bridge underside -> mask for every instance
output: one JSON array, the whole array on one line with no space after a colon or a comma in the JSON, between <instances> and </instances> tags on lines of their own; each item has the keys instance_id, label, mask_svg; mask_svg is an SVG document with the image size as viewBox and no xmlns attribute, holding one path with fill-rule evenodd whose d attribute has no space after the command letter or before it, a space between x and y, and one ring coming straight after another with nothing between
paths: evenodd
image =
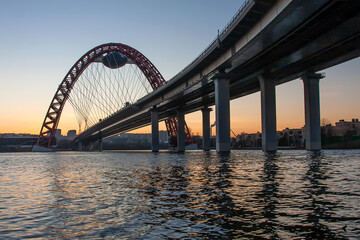
<instances>
[{"instance_id":1,"label":"bridge underside","mask_svg":"<svg viewBox=\"0 0 360 240\"><path fill-rule=\"evenodd\" d=\"M185 73L181 74L170 81L164 86L141 99L133 105L117 113L78 136L77 141L94 141L98 139L98 132L101 131L102 137L107 137L117 133L124 132L151 124L151 117L150 108L156 105L160 121L175 116L179 107L186 113L194 112L206 106L215 105L214 82L211 78L214 73L221 70L230 81L230 99L238 98L256 92L260 90L259 75L274 79L276 85L290 81L300 77L306 73L319 71L354 58L360 56L360 1L324 1L314 4L309 1L293 1L272 21L257 35L238 51L234 51L231 57L215 68L212 73L202 76L202 67L218 59L222 52L232 49L238 37L243 35L248 27L249 21L261 17L250 11L254 11L266 13L264 2L268 4L275 1L259 1L248 11L243 19L239 21L230 34L223 38L220 45L214 47L214 51L204 57L203 61ZM168 97L167 92L172 91L179 88L179 92ZM198 75L198 79L190 84L189 79Z\"/></svg>"}]
</instances>

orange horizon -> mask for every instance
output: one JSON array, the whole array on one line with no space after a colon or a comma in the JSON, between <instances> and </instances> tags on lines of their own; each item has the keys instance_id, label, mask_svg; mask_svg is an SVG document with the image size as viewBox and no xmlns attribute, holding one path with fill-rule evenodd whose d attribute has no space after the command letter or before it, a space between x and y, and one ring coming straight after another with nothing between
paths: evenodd
<instances>
[{"instance_id":1,"label":"orange horizon","mask_svg":"<svg viewBox=\"0 0 360 240\"><path fill-rule=\"evenodd\" d=\"M356 88L336 82L337 78L327 74L327 78L320 81L320 101L321 119L326 119L333 124L342 119L349 121L354 118L360 118L360 111L357 105L359 96ZM276 87L277 130L281 131L286 128L300 128L304 126L305 120L303 102L303 88L301 80L295 80ZM37 100L32 103L37 108L24 108L22 102L15 105L8 104L3 106L2 112L7 114L0 115L0 133L20 133L39 134L45 111L48 107L47 102ZM238 134L242 132L251 133L261 132L261 117L260 94L258 92L247 96L230 101L231 130ZM58 128L62 130L62 134L66 134L68 130L79 130L71 105L66 105L63 111ZM202 118L201 111L196 112L185 115L186 122L194 134L202 135ZM129 132L140 133L150 133L150 126L146 126ZM210 114L210 121L212 125L215 120L215 106ZM166 130L164 123L160 122L159 127L160 130ZM331 84L339 84L334 86Z\"/></svg>"},{"instance_id":2,"label":"orange horizon","mask_svg":"<svg viewBox=\"0 0 360 240\"><path fill-rule=\"evenodd\" d=\"M231 130L236 134L247 133L251 134L252 133L262 132L261 127L261 119L248 118L248 119L235 118L231 120ZM202 136L202 125L201 112L197 112L185 115L187 124L191 131L193 135L198 135ZM20 126L12 127L10 125L8 130L5 130L4 126L0 126L0 134L28 134L37 135L40 133L40 129L39 125L37 126L28 126L27 128L23 128ZM301 121L294 122L286 121L286 123L277 123L277 131L281 131L287 128L294 129L300 129L305 125L300 123L305 120L298 119ZM60 122L59 127L62 131L62 135L66 136L68 130L76 130L77 134L79 129L74 128L74 124L68 125ZM129 133L151 133L151 129L150 125L144 127L127 132ZM359 118L354 116L350 118L340 118L335 121L331 121L328 119L323 119L329 122L333 125L340 120L343 119L346 121L350 121L354 118ZM159 130L166 130L165 126L164 121L159 122ZM215 135L216 127L212 128L212 134ZM214 116L211 116L211 124L214 123ZM231 134L232 138L233 136L232 132Z\"/></svg>"}]
</instances>

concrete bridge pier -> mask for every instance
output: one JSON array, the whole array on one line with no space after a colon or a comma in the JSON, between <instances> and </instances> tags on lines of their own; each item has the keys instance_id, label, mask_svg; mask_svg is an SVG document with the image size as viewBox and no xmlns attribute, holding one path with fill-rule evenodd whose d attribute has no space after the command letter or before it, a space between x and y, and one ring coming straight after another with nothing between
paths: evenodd
<instances>
[{"instance_id":1,"label":"concrete bridge pier","mask_svg":"<svg viewBox=\"0 0 360 240\"><path fill-rule=\"evenodd\" d=\"M103 143L102 139L99 139L99 152L102 152L103 148Z\"/></svg>"},{"instance_id":2,"label":"concrete bridge pier","mask_svg":"<svg viewBox=\"0 0 360 240\"><path fill-rule=\"evenodd\" d=\"M321 150L321 138L320 115L320 111L319 88L319 80L325 76L319 73L307 73L302 76L304 87L305 116L305 130L306 150L313 151L317 151Z\"/></svg>"},{"instance_id":3,"label":"concrete bridge pier","mask_svg":"<svg viewBox=\"0 0 360 240\"><path fill-rule=\"evenodd\" d=\"M205 107L201 109L202 113L203 133L203 150L206 151L210 151L210 113L212 110L211 108Z\"/></svg>"},{"instance_id":4,"label":"concrete bridge pier","mask_svg":"<svg viewBox=\"0 0 360 240\"><path fill-rule=\"evenodd\" d=\"M180 152L184 152L185 150L185 118L184 111L183 111L179 109L178 108L177 113L178 128L177 131L177 144L178 146L177 151Z\"/></svg>"},{"instance_id":5,"label":"concrete bridge pier","mask_svg":"<svg viewBox=\"0 0 360 240\"><path fill-rule=\"evenodd\" d=\"M101 129L98 134L99 144L99 152L102 152L103 147L102 134ZM95 143L94 144L95 146Z\"/></svg>"},{"instance_id":6,"label":"concrete bridge pier","mask_svg":"<svg viewBox=\"0 0 360 240\"><path fill-rule=\"evenodd\" d=\"M215 88L215 95L216 117L216 148L217 152L230 152L230 93L229 84L230 80L223 75L225 74L218 72L211 78L214 80Z\"/></svg>"},{"instance_id":7,"label":"concrete bridge pier","mask_svg":"<svg viewBox=\"0 0 360 240\"><path fill-rule=\"evenodd\" d=\"M155 108L151 110L151 139L152 137L151 146L152 152L158 152L159 150L159 131L158 116L158 112Z\"/></svg>"},{"instance_id":8,"label":"concrete bridge pier","mask_svg":"<svg viewBox=\"0 0 360 240\"><path fill-rule=\"evenodd\" d=\"M83 151L83 145L81 141L79 141L78 144L78 151Z\"/></svg>"},{"instance_id":9,"label":"concrete bridge pier","mask_svg":"<svg viewBox=\"0 0 360 240\"><path fill-rule=\"evenodd\" d=\"M261 99L261 112L262 134L262 150L265 152L273 152L277 151L277 143L276 120L276 99L275 86L275 82L273 78L267 78L263 76L258 77L260 83Z\"/></svg>"}]
</instances>

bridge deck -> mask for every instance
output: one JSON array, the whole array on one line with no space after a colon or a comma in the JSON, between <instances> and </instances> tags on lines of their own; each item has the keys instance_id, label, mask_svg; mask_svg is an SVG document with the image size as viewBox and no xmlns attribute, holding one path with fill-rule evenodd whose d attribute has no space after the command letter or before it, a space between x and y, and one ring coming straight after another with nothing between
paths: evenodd
<instances>
[{"instance_id":1,"label":"bridge deck","mask_svg":"<svg viewBox=\"0 0 360 240\"><path fill-rule=\"evenodd\" d=\"M132 106L121 111L95 126L82 133L76 140L97 140L97 134L101 129L103 138L109 136L141 127L150 124L150 108L156 105L159 112L159 121L176 115L176 109L180 107L187 113L199 110L201 107L214 105L214 84L211 76L218 71L223 71L230 80L230 97L233 99L259 91L258 75L274 78L277 85L297 78L309 71L319 71L359 56L360 52L360 1L341 1L323 0L320 1L292 1L268 24L242 47L237 50L237 46L243 37L276 6L277 1L250 1L231 23L227 31L220 36L220 44L214 42L191 64L162 87L141 99ZM229 52L230 52L225 59L223 54ZM214 66L209 72L209 66Z\"/></svg>"}]
</instances>

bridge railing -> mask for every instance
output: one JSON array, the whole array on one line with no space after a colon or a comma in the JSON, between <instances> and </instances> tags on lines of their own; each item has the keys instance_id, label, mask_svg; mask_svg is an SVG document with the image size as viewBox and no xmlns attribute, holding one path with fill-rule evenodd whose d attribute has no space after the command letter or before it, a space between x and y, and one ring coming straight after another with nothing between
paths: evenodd
<instances>
[{"instance_id":1,"label":"bridge railing","mask_svg":"<svg viewBox=\"0 0 360 240\"><path fill-rule=\"evenodd\" d=\"M226 34L234 23L239 17L241 15L248 5L252 0L245 0L245 1L239 9L228 23L221 31L218 35L202 52L188 65L177 74L170 80L175 79L176 79L197 64L200 59L205 55L207 55L210 50L216 45L217 45L220 38Z\"/></svg>"}]
</instances>

